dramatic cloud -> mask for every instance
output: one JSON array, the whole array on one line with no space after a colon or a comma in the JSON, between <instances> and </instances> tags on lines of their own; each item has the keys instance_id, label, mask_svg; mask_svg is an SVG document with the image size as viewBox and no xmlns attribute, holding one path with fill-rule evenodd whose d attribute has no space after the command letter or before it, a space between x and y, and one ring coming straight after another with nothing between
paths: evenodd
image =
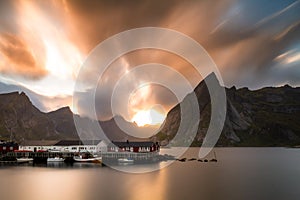
<instances>
[{"instance_id":1,"label":"dramatic cloud","mask_svg":"<svg viewBox=\"0 0 300 200\"><path fill-rule=\"evenodd\" d=\"M154 1L141 1L137 2L127 1L118 2L114 1L86 2L77 1L73 2L67 1L65 5L68 9L73 17L75 26L82 27L81 31L75 34L81 44L83 49L88 52L98 43L112 35L131 28L147 26L156 26L174 29L189 35L203 45L216 62L223 76L225 82L228 86L235 85L241 87L246 86L253 89L262 87L271 84L262 80L273 79L273 85L280 84L276 76L271 69L274 67L274 59L279 55L291 49L291 43L299 43L299 35L291 34L299 27L300 15L298 11L300 8L299 1L261 1L257 0L251 1L241 1L226 0L217 2L207 1L165 1L161 4ZM190 69L185 65L181 65L181 72ZM164 55L157 55L163 60L169 59ZM299 85L299 76L298 80L292 80ZM286 76L285 79L288 80L292 77ZM258 82L252 80L259 78ZM136 59L139 59L139 55L136 55Z\"/></svg>"},{"instance_id":2,"label":"dramatic cloud","mask_svg":"<svg viewBox=\"0 0 300 200\"><path fill-rule=\"evenodd\" d=\"M19 75L31 78L37 78L43 76L45 76L47 72L44 66L44 60L38 60L37 56L33 54L29 46L20 38L14 35L8 34L0 34L0 52L1 52L0 56L3 59L0 65L0 72L5 74L14 75Z\"/></svg>"},{"instance_id":3,"label":"dramatic cloud","mask_svg":"<svg viewBox=\"0 0 300 200\"><path fill-rule=\"evenodd\" d=\"M296 86L300 86L300 75L299 71L300 57L300 1L290 0L282 1L254 0L250 1L240 0L231 0L213 1L209 0L195 1L168 0L164 1L153 0L133 1L129 0L121 1L102 0L102 1L59 0L55 1L0 1L0 81L21 85L42 95L51 96L69 97L72 93L78 71L84 59L96 45L113 35L129 29L148 26L169 28L182 32L200 43L214 60L220 71L226 86L248 87L254 89L266 86L279 86L287 83ZM171 67L183 76L195 87L203 77L199 76L188 62L177 56L167 52L156 50L142 50L129 53L114 61L101 79L96 93L97 109L100 118L111 118L110 99L114 89L120 78L128 73L137 66L147 63L160 63ZM132 109L139 109L156 104L162 104L166 110L170 109L182 96L175 98L171 91L161 86L151 85L143 95L136 95L135 103ZM130 85L123 85L117 114L126 115L127 104L121 97L125 97L134 88L139 88L147 78L151 78L151 73L141 76L130 76ZM180 87L173 73L166 72L159 75L172 82L173 86ZM84 92L79 100L77 110L88 115L84 111L89 105L85 105ZM92 69L82 78L87 81L94 78L96 69ZM170 39L162 42L166 44L183 45Z\"/></svg>"}]
</instances>

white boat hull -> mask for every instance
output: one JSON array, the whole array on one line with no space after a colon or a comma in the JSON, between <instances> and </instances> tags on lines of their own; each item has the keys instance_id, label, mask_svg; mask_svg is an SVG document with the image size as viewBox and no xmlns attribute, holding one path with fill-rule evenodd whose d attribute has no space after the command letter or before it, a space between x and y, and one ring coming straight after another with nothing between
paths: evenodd
<instances>
[{"instance_id":1,"label":"white boat hull","mask_svg":"<svg viewBox=\"0 0 300 200\"><path fill-rule=\"evenodd\" d=\"M120 163L134 163L134 160L132 159L123 158L119 158L118 161Z\"/></svg>"},{"instance_id":2,"label":"white boat hull","mask_svg":"<svg viewBox=\"0 0 300 200\"><path fill-rule=\"evenodd\" d=\"M98 163L102 163L102 157L88 158L84 158L76 156L73 157L73 158L75 162L87 162Z\"/></svg>"},{"instance_id":3,"label":"white boat hull","mask_svg":"<svg viewBox=\"0 0 300 200\"><path fill-rule=\"evenodd\" d=\"M17 163L24 163L33 162L33 158L17 158Z\"/></svg>"},{"instance_id":4,"label":"white boat hull","mask_svg":"<svg viewBox=\"0 0 300 200\"><path fill-rule=\"evenodd\" d=\"M49 158L48 157L47 162L64 162L65 159L63 158L55 157L53 158Z\"/></svg>"}]
</instances>

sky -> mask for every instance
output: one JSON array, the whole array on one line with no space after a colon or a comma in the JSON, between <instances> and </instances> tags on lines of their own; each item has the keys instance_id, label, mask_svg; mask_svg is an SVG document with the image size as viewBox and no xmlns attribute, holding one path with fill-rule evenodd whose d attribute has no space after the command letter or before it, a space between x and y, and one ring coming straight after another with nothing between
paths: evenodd
<instances>
[{"instance_id":1,"label":"sky","mask_svg":"<svg viewBox=\"0 0 300 200\"><path fill-rule=\"evenodd\" d=\"M45 112L57 109L64 106L70 106L73 111L88 116L84 109L88 106L83 100L78 102L74 108L72 99L75 82L79 71L90 52L100 43L106 39L120 32L135 28L146 27L160 27L172 29L186 34L201 44L216 63L226 87L236 86L238 88L245 87L256 89L268 86L278 87L287 84L295 87L300 85L300 1L290 0L198 0L183 1L179 0L166 1L150 0L130 0L120 1L116 0L86 1L75 0L71 1L63 0L28 1L14 0L10 1L0 0L0 92L4 93L16 90L25 90L34 104L40 109ZM147 79L148 74L131 78L138 89L130 93L130 99L124 103L124 99L119 97L115 114L111 110L110 101L113 89L117 81L126 73L138 65L155 62L170 66L184 76L194 88L204 78L196 74L192 66L185 60L171 53L150 49L127 53L113 62L99 83L100 90L96 93L96 109L99 113L99 119L104 120L111 118L114 114L124 116L128 121L139 111L143 111L158 105L166 112L179 101L183 98L185 94L178 98L167 88L157 85L142 85L143 79ZM170 73L166 72L161 74L161 78L166 78L176 87L182 87ZM123 91L128 90L128 85L124 85ZM93 76L92 72L85 77Z\"/></svg>"}]
</instances>

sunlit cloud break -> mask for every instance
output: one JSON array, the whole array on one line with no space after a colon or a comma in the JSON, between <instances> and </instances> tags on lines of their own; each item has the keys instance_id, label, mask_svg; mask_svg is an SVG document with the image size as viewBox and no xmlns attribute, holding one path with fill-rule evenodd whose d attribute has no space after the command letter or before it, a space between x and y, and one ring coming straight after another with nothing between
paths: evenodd
<instances>
[{"instance_id":1,"label":"sunlit cloud break","mask_svg":"<svg viewBox=\"0 0 300 200\"><path fill-rule=\"evenodd\" d=\"M26 87L35 92L47 96L57 96L72 95L74 85L74 81L83 59L83 56L78 49L67 36L66 32L63 25L56 22L32 1L18 1L16 12L16 17L18 20L17 27L17 31L14 35L10 34L9 37L22 41L23 45L28 47L27 52L32 58L31 66L26 68L18 63L9 62L9 55L2 55L2 57L7 57L6 61L0 63L2 71L5 71L14 80L16 75L25 78L19 78L19 84ZM14 44L17 45L19 44L6 37L2 33L0 43L7 46ZM27 77L34 77L34 79L28 78ZM20 58L24 60L26 58Z\"/></svg>"}]
</instances>

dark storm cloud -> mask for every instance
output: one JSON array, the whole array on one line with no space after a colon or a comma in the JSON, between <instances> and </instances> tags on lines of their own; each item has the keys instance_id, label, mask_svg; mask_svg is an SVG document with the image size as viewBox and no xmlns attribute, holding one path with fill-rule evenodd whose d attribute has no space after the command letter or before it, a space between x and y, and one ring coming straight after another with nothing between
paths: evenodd
<instances>
[{"instance_id":1,"label":"dark storm cloud","mask_svg":"<svg viewBox=\"0 0 300 200\"><path fill-rule=\"evenodd\" d=\"M253 89L271 85L279 85L283 82L289 82L295 85L300 85L299 77L289 76L288 73L274 73L280 64L282 71L295 69L284 67L285 63L277 63L276 58L288 51L294 49L299 53L300 49L297 47L293 47L293 44L299 44L300 40L299 41L300 1L287 1L283 2L279 1L237 1L236 6L237 10L233 16L225 19L223 24L211 35L212 39L206 41L207 48L218 65L222 73L226 86L235 85L239 87L249 87Z\"/></svg>"},{"instance_id":2,"label":"dark storm cloud","mask_svg":"<svg viewBox=\"0 0 300 200\"><path fill-rule=\"evenodd\" d=\"M270 77L274 75L265 68L271 68L275 58L288 48L288 44L298 41L299 36L293 37L286 35L278 41L275 38L300 20L300 9L299 1L288 0L286 1L277 1L259 0L249 1L241 0L237 1L229 0L224 1L123 1L100 1L96 2L68 1L67 4L68 8L73 14L76 24L82 27L78 37L86 42L82 43L87 52L91 50L94 46L108 37L121 31L133 28L147 26L157 26L175 29L188 35L200 42L210 54L218 65L226 84L243 86L243 81L233 78L242 72L246 74L249 80L255 78L258 74L263 77ZM256 85L249 82L245 86L256 88L264 85ZM182 71L188 70L186 65L182 65ZM275 85L276 77L273 77Z\"/></svg>"},{"instance_id":3,"label":"dark storm cloud","mask_svg":"<svg viewBox=\"0 0 300 200\"><path fill-rule=\"evenodd\" d=\"M165 1L159 1L157 0L153 1L149 0L141 1L133 1L129 0L121 1L112 1L108 0L100 1L84 1L77 0L73 1L65 1L64 7L72 16L73 20L72 22L74 27L80 27L80 29L74 37L88 53L97 44L107 38L122 31L124 31L133 28L148 26L159 26L162 19L164 19L178 2L169 0Z\"/></svg>"},{"instance_id":4,"label":"dark storm cloud","mask_svg":"<svg viewBox=\"0 0 300 200\"><path fill-rule=\"evenodd\" d=\"M84 4L80 1L68 2L68 7L73 13L76 24L83 28L77 37L86 41L82 44L86 51L90 50L97 44L112 35L128 29L146 26L156 26L170 28L182 32L195 39L202 44L215 61L227 86L235 85L239 87L247 86L253 89L271 85L279 85L287 82L292 84L299 85L299 76L291 74L297 71L294 67L285 68L280 66L285 64L276 60L277 57L294 48L292 44L299 43L299 37L298 30L300 18L300 6L298 1L246 1L242 0L238 1L163 1L162 5L154 1L123 2L115 1L106 1ZM193 71L188 63L184 63L179 59L161 52L135 52L130 55L123 56L129 68L144 63L156 61L171 66L190 79L194 86L202 79L198 76L193 81ZM107 75L112 86L118 78L114 71ZM158 94L158 88L147 101L153 103L162 93ZM108 102L111 92L101 94L101 99ZM163 101L167 104L170 102L166 96ZM168 73L163 76L172 78ZM100 109L108 108L102 105ZM164 41L175 43L177 41ZM300 50L295 47L298 53Z\"/></svg>"}]
</instances>

